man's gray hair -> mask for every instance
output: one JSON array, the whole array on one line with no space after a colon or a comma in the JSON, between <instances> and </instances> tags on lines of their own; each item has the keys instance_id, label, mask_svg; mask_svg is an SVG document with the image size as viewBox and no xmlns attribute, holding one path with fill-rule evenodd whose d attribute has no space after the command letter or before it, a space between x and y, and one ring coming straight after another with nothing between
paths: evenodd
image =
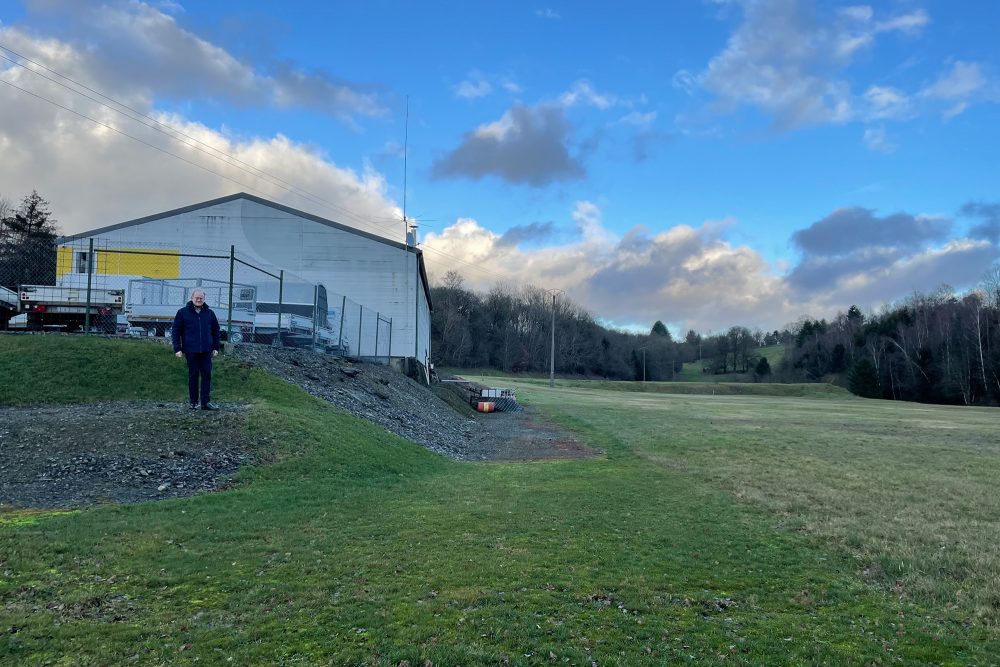
<instances>
[{"instance_id":1,"label":"man's gray hair","mask_svg":"<svg viewBox=\"0 0 1000 667\"><path fill-rule=\"evenodd\" d=\"M205 298L206 294L204 290L200 288L197 288L191 291L191 298L193 299L195 295L199 293Z\"/></svg>"}]
</instances>

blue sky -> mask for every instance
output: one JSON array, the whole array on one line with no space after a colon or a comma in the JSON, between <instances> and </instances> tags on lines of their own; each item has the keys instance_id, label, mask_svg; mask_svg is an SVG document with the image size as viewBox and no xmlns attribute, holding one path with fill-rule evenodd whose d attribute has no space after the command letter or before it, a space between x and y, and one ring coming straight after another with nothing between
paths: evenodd
<instances>
[{"instance_id":1,"label":"blue sky","mask_svg":"<svg viewBox=\"0 0 1000 667\"><path fill-rule=\"evenodd\" d=\"M432 277L457 269L473 287L533 285L561 289L590 312L620 326L645 326L660 318L678 333L690 327L705 331L737 324L775 329L804 315L829 318L853 303L870 310L945 283L970 289L1000 255L1000 169L1000 65L996 37L1000 6L990 2L889 1L872 4L799 0L693 0L689 2L427 2L96 2L7 0L0 10L0 78L25 90L0 84L0 195L14 201L35 187L51 201L65 231L80 231L244 190L358 227L400 239L404 179L402 145L408 131L406 214L416 220ZM238 169L38 76L64 75L267 172ZM159 146L156 151L122 134Z\"/></svg>"}]
</instances>

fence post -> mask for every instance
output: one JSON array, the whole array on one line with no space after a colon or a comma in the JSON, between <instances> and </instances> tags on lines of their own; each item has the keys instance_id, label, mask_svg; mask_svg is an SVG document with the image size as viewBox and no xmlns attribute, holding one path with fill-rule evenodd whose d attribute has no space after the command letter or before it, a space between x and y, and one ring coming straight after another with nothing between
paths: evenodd
<instances>
[{"instance_id":1,"label":"fence post","mask_svg":"<svg viewBox=\"0 0 1000 667\"><path fill-rule=\"evenodd\" d=\"M340 323L339 331L338 348L342 353L343 349L342 345L343 339L343 329L345 313L346 305L346 295L342 295L342 303Z\"/></svg>"},{"instance_id":2,"label":"fence post","mask_svg":"<svg viewBox=\"0 0 1000 667\"><path fill-rule=\"evenodd\" d=\"M279 275L279 285L278 312L275 342L277 347L282 347L281 332L281 325L283 306L283 270L280 270Z\"/></svg>"},{"instance_id":3,"label":"fence post","mask_svg":"<svg viewBox=\"0 0 1000 667\"><path fill-rule=\"evenodd\" d=\"M84 335L89 335L91 322L92 279L94 259L94 241L92 237L89 240L87 260L87 289L84 331Z\"/></svg>"},{"instance_id":4,"label":"fence post","mask_svg":"<svg viewBox=\"0 0 1000 667\"><path fill-rule=\"evenodd\" d=\"M235 249L235 245L231 245L230 252L229 292L227 326L227 346L231 351L232 341L232 302L234 282Z\"/></svg>"},{"instance_id":5,"label":"fence post","mask_svg":"<svg viewBox=\"0 0 1000 667\"><path fill-rule=\"evenodd\" d=\"M375 346L373 355L376 363L378 359L378 348L379 332L381 321L380 311L377 311L376 323L376 327Z\"/></svg>"},{"instance_id":6,"label":"fence post","mask_svg":"<svg viewBox=\"0 0 1000 667\"><path fill-rule=\"evenodd\" d=\"M362 348L361 350L362 330L363 320L364 306L359 304L359 332L358 339L357 356L360 360L362 355L361 356Z\"/></svg>"},{"instance_id":7,"label":"fence post","mask_svg":"<svg viewBox=\"0 0 1000 667\"><path fill-rule=\"evenodd\" d=\"M391 316L389 319L389 337L387 355L387 364L391 366L391 351L392 339L393 323L393 319Z\"/></svg>"}]
</instances>

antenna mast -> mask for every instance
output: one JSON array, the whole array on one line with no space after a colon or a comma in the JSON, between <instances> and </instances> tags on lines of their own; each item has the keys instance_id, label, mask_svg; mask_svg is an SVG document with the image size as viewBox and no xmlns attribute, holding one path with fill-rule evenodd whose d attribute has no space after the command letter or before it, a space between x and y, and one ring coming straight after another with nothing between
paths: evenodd
<instances>
[{"instance_id":1,"label":"antenna mast","mask_svg":"<svg viewBox=\"0 0 1000 667\"><path fill-rule=\"evenodd\" d=\"M403 200L404 245L409 245L409 232L406 211L407 179L408 134L409 100L408 94L406 98L405 125L404 130L404 177Z\"/></svg>"}]
</instances>

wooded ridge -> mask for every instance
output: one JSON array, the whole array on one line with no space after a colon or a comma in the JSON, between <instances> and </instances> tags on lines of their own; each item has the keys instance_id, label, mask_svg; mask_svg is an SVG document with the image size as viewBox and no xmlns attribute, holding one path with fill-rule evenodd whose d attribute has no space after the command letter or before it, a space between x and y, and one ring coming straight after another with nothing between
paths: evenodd
<instances>
[{"instance_id":1,"label":"wooded ridge","mask_svg":"<svg viewBox=\"0 0 1000 667\"><path fill-rule=\"evenodd\" d=\"M591 314L561 294L557 299L541 288L498 284L483 294L467 289L460 274L449 271L442 283L433 287L432 343L436 365L463 368L487 368L516 373L548 373L553 323L555 328L555 370L558 374L624 380L673 381L685 363L701 361L706 374L741 373L746 379L788 382L830 382L865 397L970 405L1000 405L1000 266L994 266L976 289L960 295L946 285L931 295L916 293L904 301L867 315L854 305L831 320L805 318L780 330L765 332L737 326L710 336L688 331L683 340L674 340L667 328L658 320L647 335L606 328ZM773 369L759 348L783 343L786 353Z\"/></svg>"}]
</instances>

